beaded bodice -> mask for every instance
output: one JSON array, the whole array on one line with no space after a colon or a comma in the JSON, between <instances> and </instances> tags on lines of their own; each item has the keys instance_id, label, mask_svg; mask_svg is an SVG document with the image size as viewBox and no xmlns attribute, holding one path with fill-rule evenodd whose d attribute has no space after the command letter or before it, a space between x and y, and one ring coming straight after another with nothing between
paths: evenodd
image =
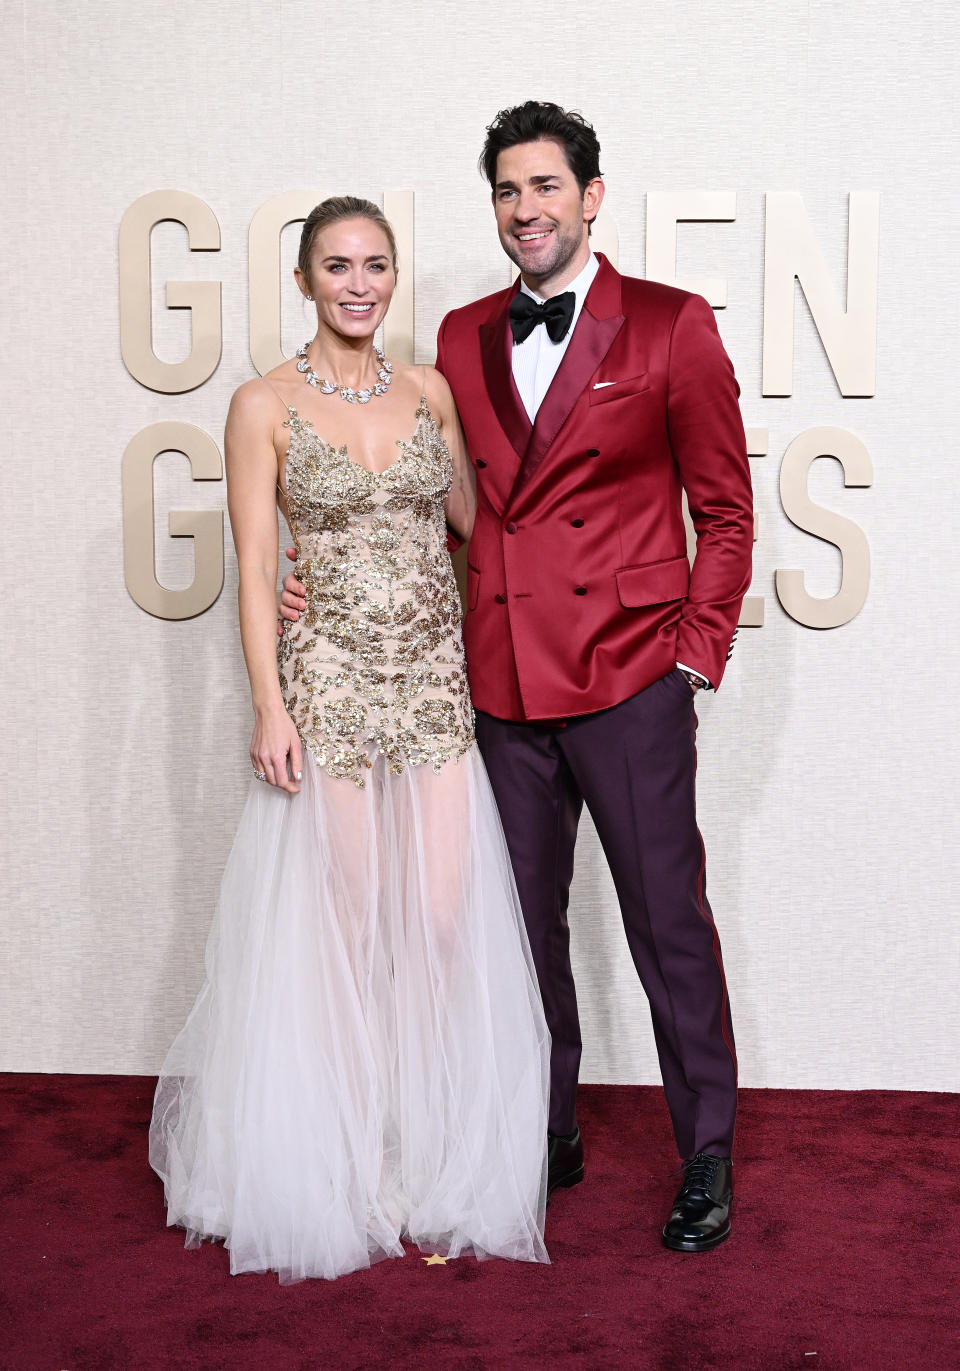
<instances>
[{"instance_id":1,"label":"beaded bodice","mask_svg":"<svg viewBox=\"0 0 960 1371\"><path fill-rule=\"evenodd\" d=\"M306 608L296 625L286 621L277 654L284 701L305 745L331 776L349 778L362 788L372 752L380 752L394 774L411 765L431 764L435 770L467 750L473 742L473 719L460 634L461 606L446 544L444 501L454 474L446 444L422 396L412 439L397 441L398 456L379 474L352 461L345 448L329 445L295 409L289 408L290 441L283 476L283 489L298 556L295 573L306 587Z\"/></svg>"}]
</instances>

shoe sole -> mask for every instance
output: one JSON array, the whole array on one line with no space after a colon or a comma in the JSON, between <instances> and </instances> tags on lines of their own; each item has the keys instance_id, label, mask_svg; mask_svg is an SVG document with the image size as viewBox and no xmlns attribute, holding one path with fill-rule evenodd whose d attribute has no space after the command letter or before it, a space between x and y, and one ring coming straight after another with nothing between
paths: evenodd
<instances>
[{"instance_id":1,"label":"shoe sole","mask_svg":"<svg viewBox=\"0 0 960 1371\"><path fill-rule=\"evenodd\" d=\"M695 1253L709 1250L727 1240L731 1233L731 1226L728 1222L726 1227L713 1235L707 1240L699 1241L672 1239L661 1233L661 1239L664 1246L670 1250L689 1253Z\"/></svg>"},{"instance_id":2,"label":"shoe sole","mask_svg":"<svg viewBox=\"0 0 960 1371\"><path fill-rule=\"evenodd\" d=\"M585 1168L582 1164L580 1167L555 1181L548 1189L548 1199L550 1194L557 1189L562 1188L570 1188L583 1181L585 1174Z\"/></svg>"}]
</instances>

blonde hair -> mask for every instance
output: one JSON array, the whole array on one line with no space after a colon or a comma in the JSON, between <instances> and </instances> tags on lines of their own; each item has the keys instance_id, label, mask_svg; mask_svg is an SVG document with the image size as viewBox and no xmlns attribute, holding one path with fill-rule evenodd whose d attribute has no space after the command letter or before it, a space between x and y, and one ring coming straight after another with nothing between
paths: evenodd
<instances>
[{"instance_id":1,"label":"blonde hair","mask_svg":"<svg viewBox=\"0 0 960 1371\"><path fill-rule=\"evenodd\" d=\"M313 208L303 224L298 255L298 266L309 283L309 268L310 258L316 236L324 229L337 222L360 218L368 219L380 228L388 240L394 273L399 269L395 236L391 224L378 206L369 200L353 196L329 197Z\"/></svg>"}]
</instances>

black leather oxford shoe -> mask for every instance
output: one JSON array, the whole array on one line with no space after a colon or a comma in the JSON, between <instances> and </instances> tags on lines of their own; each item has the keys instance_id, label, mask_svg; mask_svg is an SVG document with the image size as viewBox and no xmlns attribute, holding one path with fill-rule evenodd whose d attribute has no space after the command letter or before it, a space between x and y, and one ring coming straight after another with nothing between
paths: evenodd
<instances>
[{"instance_id":1,"label":"black leather oxford shoe","mask_svg":"<svg viewBox=\"0 0 960 1371\"><path fill-rule=\"evenodd\" d=\"M583 1147L579 1127L571 1138L548 1133L548 1179L547 1194L560 1187L571 1187L583 1180L585 1172L583 1157Z\"/></svg>"},{"instance_id":2,"label":"black leather oxford shoe","mask_svg":"<svg viewBox=\"0 0 960 1371\"><path fill-rule=\"evenodd\" d=\"M664 1246L676 1251L695 1252L706 1250L726 1240L731 1232L729 1213L733 1190L731 1159L699 1152L695 1157L683 1163L684 1179L676 1198L670 1217L662 1232Z\"/></svg>"}]
</instances>

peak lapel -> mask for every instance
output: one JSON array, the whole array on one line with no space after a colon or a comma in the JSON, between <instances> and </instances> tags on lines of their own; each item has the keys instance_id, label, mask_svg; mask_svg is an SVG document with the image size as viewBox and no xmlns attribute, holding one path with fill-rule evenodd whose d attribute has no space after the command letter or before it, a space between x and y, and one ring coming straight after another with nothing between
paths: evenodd
<instances>
[{"instance_id":1,"label":"peak lapel","mask_svg":"<svg viewBox=\"0 0 960 1371\"><path fill-rule=\"evenodd\" d=\"M603 255L599 253L600 267L588 294L563 359L538 411L513 491L514 495L530 478L542 461L567 418L609 350L624 321L620 308L620 276Z\"/></svg>"},{"instance_id":2,"label":"peak lapel","mask_svg":"<svg viewBox=\"0 0 960 1371\"><path fill-rule=\"evenodd\" d=\"M512 372L509 320L509 306L518 286L508 294L502 311L489 323L480 326L479 335L482 363L486 390L502 428L518 456L522 458L530 440L531 424L516 387Z\"/></svg>"}]
</instances>

